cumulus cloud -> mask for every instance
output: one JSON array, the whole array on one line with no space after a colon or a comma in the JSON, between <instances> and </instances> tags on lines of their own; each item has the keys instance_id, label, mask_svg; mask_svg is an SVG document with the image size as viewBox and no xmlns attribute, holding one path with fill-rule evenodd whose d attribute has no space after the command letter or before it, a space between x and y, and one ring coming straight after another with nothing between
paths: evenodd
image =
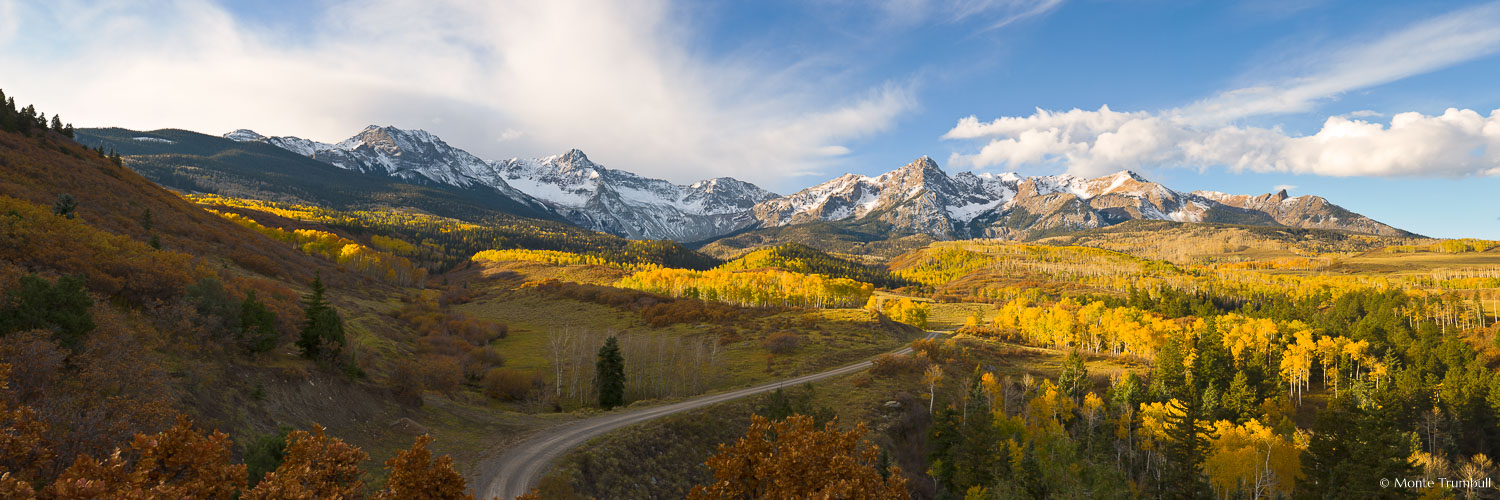
<instances>
[{"instance_id":1,"label":"cumulus cloud","mask_svg":"<svg viewBox=\"0 0 1500 500\"><path fill-rule=\"evenodd\" d=\"M1312 68L1301 75L1223 92L1188 105L1158 112L1118 112L1110 109L1055 111L1039 109L1029 116L1005 116L984 123L975 116L963 117L942 138L963 141L986 140L978 151L952 153L950 164L975 168L1002 167L1014 169L1029 165L1060 165L1079 175L1098 175L1122 169L1148 169L1154 167L1227 167L1236 171L1283 172L1337 176L1435 176L1500 175L1500 109L1486 116L1470 109L1449 109L1435 117L1413 112L1395 114L1386 124L1369 119L1385 115L1367 109L1327 118L1317 133L1298 137L1280 129L1232 125L1236 120L1259 115L1304 112L1343 93L1401 79L1500 52L1500 3L1488 3L1418 22L1375 39L1310 52L1289 66Z\"/></svg>"},{"instance_id":2,"label":"cumulus cloud","mask_svg":"<svg viewBox=\"0 0 1500 500\"><path fill-rule=\"evenodd\" d=\"M1027 117L1005 117L984 124L973 117L963 119L944 137L970 139L987 137L991 140L976 153L952 155L950 164L979 168L997 166L1014 168L1025 165L1060 163L1077 175L1099 175L1121 169L1158 166L1225 167L1238 171L1279 172L1333 176L1435 176L1500 175L1500 108L1486 115L1467 109L1453 109L1431 116L1410 112L1394 115L1388 124L1337 116L1328 118L1316 134L1295 137L1277 129L1232 126L1202 127L1171 116L1145 113L1119 113L1104 107L1096 111L1074 110L1059 113L1040 110Z\"/></svg>"},{"instance_id":3,"label":"cumulus cloud","mask_svg":"<svg viewBox=\"0 0 1500 500\"><path fill-rule=\"evenodd\" d=\"M0 74L7 74L6 91L85 126L174 127L217 133L244 127L270 135L297 135L320 140L341 140L371 123L415 128L443 117L431 130L456 145L485 157L535 156L578 146L606 165L685 183L701 177L729 175L774 185L789 176L817 171L848 152L847 143L887 128L915 104L910 86L894 83L873 88L846 88L790 60L714 57L697 50L674 5L665 0L608 4L581 0L468 2L453 0L389 0L316 4L306 29L245 18L207 0L167 0L129 4L71 1L23 3L0 0L0 36L8 26L20 26L17 36L0 39Z\"/></svg>"}]
</instances>

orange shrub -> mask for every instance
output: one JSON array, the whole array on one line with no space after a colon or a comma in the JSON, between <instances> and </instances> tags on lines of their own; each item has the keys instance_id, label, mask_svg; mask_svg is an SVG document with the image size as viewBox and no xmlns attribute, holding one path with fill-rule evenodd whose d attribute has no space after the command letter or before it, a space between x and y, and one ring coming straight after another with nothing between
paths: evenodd
<instances>
[{"instance_id":1,"label":"orange shrub","mask_svg":"<svg viewBox=\"0 0 1500 500\"><path fill-rule=\"evenodd\" d=\"M447 394L456 389L463 379L463 372L460 363L457 358L450 356L431 354L421 356L421 377L423 384L426 388Z\"/></svg>"},{"instance_id":2,"label":"orange shrub","mask_svg":"<svg viewBox=\"0 0 1500 500\"><path fill-rule=\"evenodd\" d=\"M872 362L872 366L869 372L877 376L887 377L905 373L915 373L921 370L924 363L912 356L906 355L887 353L876 357Z\"/></svg>"},{"instance_id":3,"label":"orange shrub","mask_svg":"<svg viewBox=\"0 0 1500 500\"><path fill-rule=\"evenodd\" d=\"M484 393L493 398L506 401L516 401L523 400L545 384L541 375L535 372L504 368L493 368L486 373L483 380Z\"/></svg>"}]
</instances>

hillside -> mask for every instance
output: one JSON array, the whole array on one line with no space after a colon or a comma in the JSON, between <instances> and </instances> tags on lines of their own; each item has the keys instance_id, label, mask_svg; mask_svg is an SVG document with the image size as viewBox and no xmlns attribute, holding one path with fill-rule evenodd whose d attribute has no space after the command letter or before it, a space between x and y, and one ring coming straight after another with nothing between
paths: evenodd
<instances>
[{"instance_id":1,"label":"hillside","mask_svg":"<svg viewBox=\"0 0 1500 500\"><path fill-rule=\"evenodd\" d=\"M828 223L859 229L867 235L851 238L867 242L921 234L934 240L985 238L1028 240L1141 220L1331 229L1398 237L1412 236L1407 232L1357 214L1318 196L1236 195L1204 191L1179 192L1127 170L1091 179L1068 174L1033 176L963 172L948 174L927 156L877 176L846 174L783 197L727 176L681 185L602 166L577 149L541 158L482 159L426 131L372 125L340 143L326 143L295 137L270 137L242 129L217 138L177 131L135 132L118 129L79 130L81 141L121 150L154 179L187 189L298 203L330 201L305 199L315 188L286 193L276 185L297 186L342 171L351 176L368 176L388 184L348 194L365 201L420 208L437 204L442 194L457 195L472 206L443 206L440 215L470 219L490 216L491 211L568 221L581 227L629 238L708 242L759 230ZM248 150L261 162L271 158L301 167L273 180L242 168L248 164L219 165ZM277 191L281 198L268 198L263 189Z\"/></svg>"},{"instance_id":2,"label":"hillside","mask_svg":"<svg viewBox=\"0 0 1500 500\"><path fill-rule=\"evenodd\" d=\"M221 258L241 268L269 276L295 281L308 281L318 266L316 261L294 250L248 232L228 221L208 213L137 174L59 136L39 140L11 134L0 135L0 194L43 207L52 207L63 194L76 201L75 218L97 229L128 237L143 244L157 236L163 248L197 256Z\"/></svg>"},{"instance_id":3,"label":"hillside","mask_svg":"<svg viewBox=\"0 0 1500 500\"><path fill-rule=\"evenodd\" d=\"M401 178L382 174L365 174L340 168L265 143L243 142L181 130L163 130L140 132L117 128L77 130L77 139L83 145L116 151L125 156L128 166L161 185L184 192L221 194L227 196L346 209L375 209L395 207L415 209L442 216L473 220L526 218L526 222L545 227L560 220L547 210L524 204L484 186L452 186L423 179Z\"/></svg>"},{"instance_id":4,"label":"hillside","mask_svg":"<svg viewBox=\"0 0 1500 500\"><path fill-rule=\"evenodd\" d=\"M47 427L42 436L58 460L25 476L45 487L80 456L105 457L133 436L167 431L178 414L190 417L197 429L224 431L225 466L258 460L259 447L279 443L286 430L326 429L326 434L370 454L353 465L371 472L358 491L373 492L389 486L379 464L427 433L431 451L453 457L458 469L470 473L492 448L534 430L570 421L596 403L578 388L553 393L547 343L560 332L573 339L574 371L591 370L593 353L606 336L619 336L630 367L629 401L689 396L845 364L895 348L917 335L914 329L856 310L819 310L803 307L750 307L620 288L625 268L688 273L722 263L669 242L634 241L553 222L511 217L507 225L473 223L406 208L365 204L351 195L349 210L216 195L177 195L133 172L142 156L106 156L55 133L29 137L0 131L0 215L0 262L0 364L10 367L9 389L0 389L0 401L33 409ZM342 332L305 346L315 276ZM781 263L858 274L871 269L806 249ZM588 265L470 261L473 254L500 248L494 255L569 255ZM568 278L591 266L611 269L606 286L527 278L522 273ZM738 275L783 278L817 288L804 274L748 269ZM668 374L694 374L669 383ZM750 292L782 294L782 287ZM258 160L240 158L247 169Z\"/></svg>"},{"instance_id":5,"label":"hillside","mask_svg":"<svg viewBox=\"0 0 1500 500\"><path fill-rule=\"evenodd\" d=\"M286 430L325 427L334 441L362 447L371 456L349 465L373 471L356 490L373 492L385 485L380 463L413 443L412 432L389 424L403 420L432 422L433 450L465 457L460 436L475 431L500 432L538 425L526 414L477 412L474 405L440 401L433 405L413 404L413 395L395 391L390 371L396 361L417 349L400 319L389 314L410 289L362 270L356 262L331 258L270 237L202 209L58 133L24 135L0 131L0 334L5 336L0 355L7 383L0 387L0 405L33 415L36 426L6 419L7 429L37 439L27 447L39 454L16 467L13 448L1 453L0 464L41 489L82 456L104 459L131 440L138 433L153 439L192 439L196 432L223 431L222 454L197 461L206 467L221 460L275 467L282 460L251 457L268 442L282 449ZM342 321L341 336L323 338L321 354L306 357L299 336L305 324L303 299L316 275L327 288L326 300ZM87 497L110 497L126 484L103 483ZM179 414L190 419L195 427L166 434ZM489 323L449 323L473 329ZM127 465L147 467L131 458Z\"/></svg>"},{"instance_id":6,"label":"hillside","mask_svg":"<svg viewBox=\"0 0 1500 500\"><path fill-rule=\"evenodd\" d=\"M1434 240L1413 236L1380 236L1339 230L1204 223L1196 224L1162 221L1130 221L1118 225L1037 239L1037 243L1053 245L1075 245L1101 248L1184 264L1315 257L1326 254L1356 254L1395 245L1426 244Z\"/></svg>"},{"instance_id":7,"label":"hillside","mask_svg":"<svg viewBox=\"0 0 1500 500\"><path fill-rule=\"evenodd\" d=\"M720 266L722 270L749 270L765 268L777 268L795 272L845 278L863 282L886 288L895 288L908 283L892 275L888 271L829 254L799 243L788 243L772 247L764 248L749 252Z\"/></svg>"}]
</instances>

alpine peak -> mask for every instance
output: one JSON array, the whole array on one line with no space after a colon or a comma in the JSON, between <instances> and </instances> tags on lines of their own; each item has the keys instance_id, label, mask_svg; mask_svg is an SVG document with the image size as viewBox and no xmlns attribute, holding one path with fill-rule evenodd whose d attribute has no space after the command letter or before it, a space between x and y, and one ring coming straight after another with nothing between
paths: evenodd
<instances>
[{"instance_id":1,"label":"alpine peak","mask_svg":"<svg viewBox=\"0 0 1500 500\"><path fill-rule=\"evenodd\" d=\"M1101 227L1136 219L1188 222L1222 222L1350 230L1375 234L1400 234L1404 232L1348 211L1315 196L1289 198L1285 191L1256 197L1205 192L1181 193L1151 182L1130 169L1091 179L1068 174L1025 177L1015 174L945 173L929 155L878 176L847 174L783 197L731 177L719 177L682 185L603 167L575 148L554 156L486 162L426 132L374 125L336 145L292 137L268 137L243 129L225 135L235 141L267 143L344 168L424 182L491 189L527 205L548 210L581 226L631 238L695 241L712 239L741 230L820 221L850 221L875 218L895 234L926 234L939 239L988 237L1018 239L1051 232Z\"/></svg>"}]
</instances>

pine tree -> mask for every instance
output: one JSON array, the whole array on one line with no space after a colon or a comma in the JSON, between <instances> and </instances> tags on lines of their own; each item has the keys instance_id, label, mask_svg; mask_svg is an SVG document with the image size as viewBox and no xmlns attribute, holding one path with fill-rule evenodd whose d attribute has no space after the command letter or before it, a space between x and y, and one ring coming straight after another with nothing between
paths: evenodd
<instances>
[{"instance_id":1,"label":"pine tree","mask_svg":"<svg viewBox=\"0 0 1500 500\"><path fill-rule=\"evenodd\" d=\"M54 214L62 216L68 219L74 219L75 213L78 203L71 194L63 193L58 196L53 208Z\"/></svg>"},{"instance_id":2,"label":"pine tree","mask_svg":"<svg viewBox=\"0 0 1500 500\"><path fill-rule=\"evenodd\" d=\"M930 466L928 474L949 491L955 491L956 465L958 458L958 450L963 441L961 431L962 423L959 413L951 407L945 407L934 415L932 423L928 431L928 441L930 449L928 459Z\"/></svg>"},{"instance_id":3,"label":"pine tree","mask_svg":"<svg viewBox=\"0 0 1500 500\"><path fill-rule=\"evenodd\" d=\"M254 290L250 290L241 304L241 330L242 340L247 350L256 353L265 352L274 348L278 337L275 327L275 315L268 310L257 298Z\"/></svg>"},{"instance_id":4,"label":"pine tree","mask_svg":"<svg viewBox=\"0 0 1500 500\"><path fill-rule=\"evenodd\" d=\"M1224 346L1222 333L1218 330L1215 320L1211 317L1206 319L1206 325L1198 340L1194 344L1197 355L1192 367L1194 387L1200 391L1210 386L1221 388L1228 387L1231 383L1231 377L1234 372L1232 356Z\"/></svg>"},{"instance_id":5,"label":"pine tree","mask_svg":"<svg viewBox=\"0 0 1500 500\"><path fill-rule=\"evenodd\" d=\"M991 486L997 477L999 464L997 449L1001 437L994 424L993 415L986 401L980 378L976 376L971 384L960 430L961 438L954 457L954 491L966 491L973 486Z\"/></svg>"},{"instance_id":6,"label":"pine tree","mask_svg":"<svg viewBox=\"0 0 1500 500\"><path fill-rule=\"evenodd\" d=\"M1090 387L1091 382L1081 356L1076 348L1066 355L1058 380L1058 386L1065 394L1076 401L1080 400Z\"/></svg>"},{"instance_id":7,"label":"pine tree","mask_svg":"<svg viewBox=\"0 0 1500 500\"><path fill-rule=\"evenodd\" d=\"M58 115L54 114L51 119L50 126L51 130L60 133L64 133L63 124Z\"/></svg>"},{"instance_id":8,"label":"pine tree","mask_svg":"<svg viewBox=\"0 0 1500 500\"><path fill-rule=\"evenodd\" d=\"M337 312L326 300L326 291L319 272L312 283L312 290L304 299L305 324L297 343L304 357L315 359L321 356L336 356L345 343L342 321Z\"/></svg>"},{"instance_id":9,"label":"pine tree","mask_svg":"<svg viewBox=\"0 0 1500 500\"><path fill-rule=\"evenodd\" d=\"M1177 400L1176 408L1180 412L1174 412L1167 419L1167 442L1164 453L1167 463L1167 468L1163 477L1162 498L1170 499L1191 500L1211 498L1212 494L1203 476L1203 464L1210 450L1209 436L1213 430L1203 417L1202 405L1196 394L1189 394L1185 400Z\"/></svg>"},{"instance_id":10,"label":"pine tree","mask_svg":"<svg viewBox=\"0 0 1500 500\"><path fill-rule=\"evenodd\" d=\"M1149 392L1153 399L1166 400L1181 396L1185 393L1186 377L1183 362L1185 355L1185 348L1179 338L1175 337L1169 338L1159 351L1152 369L1151 383Z\"/></svg>"},{"instance_id":11,"label":"pine tree","mask_svg":"<svg viewBox=\"0 0 1500 500\"><path fill-rule=\"evenodd\" d=\"M624 386L625 382L624 361L620 351L616 337L610 336L599 350L596 363L596 385L598 389L600 407L606 409L622 405L624 401Z\"/></svg>"},{"instance_id":12,"label":"pine tree","mask_svg":"<svg viewBox=\"0 0 1500 500\"><path fill-rule=\"evenodd\" d=\"M75 351L82 347L84 335L95 328L91 310L93 303L87 294L83 277L76 275L61 276L55 284L35 275L24 275L19 280L18 287L10 291L0 304L0 335L17 331L36 329L50 329L61 346Z\"/></svg>"},{"instance_id":13,"label":"pine tree","mask_svg":"<svg viewBox=\"0 0 1500 500\"><path fill-rule=\"evenodd\" d=\"M1251 417L1256 409L1257 396L1254 390L1250 385L1247 375L1242 371L1237 371L1222 400L1222 406L1232 414L1235 421L1240 424L1247 418Z\"/></svg>"},{"instance_id":14,"label":"pine tree","mask_svg":"<svg viewBox=\"0 0 1500 500\"><path fill-rule=\"evenodd\" d=\"M1385 419L1362 411L1346 393L1334 399L1319 413L1313 435L1301 460L1303 475L1296 484L1298 498L1358 498L1375 499L1416 497L1411 491L1403 488L1380 488L1381 480L1411 477L1415 470L1408 458L1410 445L1401 431Z\"/></svg>"},{"instance_id":15,"label":"pine tree","mask_svg":"<svg viewBox=\"0 0 1500 500\"><path fill-rule=\"evenodd\" d=\"M146 208L143 213L141 217L140 223L143 229L147 231L151 230L154 224L152 213L150 209Z\"/></svg>"}]
</instances>

